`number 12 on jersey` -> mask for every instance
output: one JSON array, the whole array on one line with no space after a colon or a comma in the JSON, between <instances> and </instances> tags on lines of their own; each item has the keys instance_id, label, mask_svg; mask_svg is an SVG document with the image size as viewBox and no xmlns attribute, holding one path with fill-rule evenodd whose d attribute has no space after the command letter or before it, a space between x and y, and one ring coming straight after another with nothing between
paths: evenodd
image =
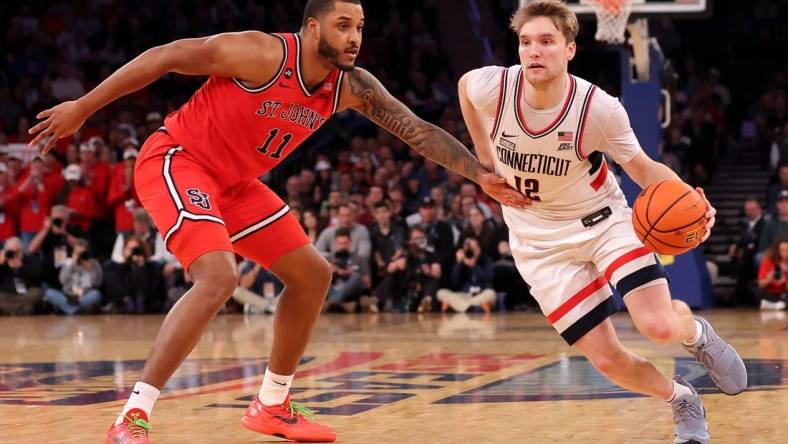
<instances>
[{"instance_id":1,"label":"number 12 on jersey","mask_svg":"<svg viewBox=\"0 0 788 444\"><path fill-rule=\"evenodd\" d=\"M515 188L527 197L533 201L540 201L541 199L537 194L539 191L539 181L535 179L531 179L523 178L519 176L515 176Z\"/></svg>"},{"instance_id":2,"label":"number 12 on jersey","mask_svg":"<svg viewBox=\"0 0 788 444\"><path fill-rule=\"evenodd\" d=\"M274 140L277 136L280 130L277 128L272 128L269 133L267 138L263 145L256 149L262 154L266 154L274 159L279 159L282 153L286 147L288 143L293 139L293 135L289 133L284 134L281 139L277 147L274 152L270 153L268 151Z\"/></svg>"}]
</instances>

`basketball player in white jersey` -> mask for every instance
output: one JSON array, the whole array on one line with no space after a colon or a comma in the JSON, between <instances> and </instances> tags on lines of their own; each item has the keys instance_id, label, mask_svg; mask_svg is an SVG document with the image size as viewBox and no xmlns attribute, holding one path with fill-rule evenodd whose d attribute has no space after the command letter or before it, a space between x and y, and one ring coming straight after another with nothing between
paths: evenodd
<instances>
[{"instance_id":1,"label":"basketball player in white jersey","mask_svg":"<svg viewBox=\"0 0 788 444\"><path fill-rule=\"evenodd\" d=\"M695 389L678 375L673 381L663 375L651 363L623 347L609 318L617 309L608 283L620 292L637 329L654 343L681 343L705 368L719 389L729 395L738 394L746 388L747 373L739 354L716 334L707 321L692 314L686 303L671 299L666 274L655 255L638 240L631 223L631 211L613 175L609 173L604 154L610 156L642 189L661 180L680 180L669 168L650 159L641 148L631 128L626 111L617 100L583 79L568 74L567 64L575 56L578 27L576 15L559 0L545 0L528 5L513 14L511 25L519 39L520 65L507 68L492 66L468 72L459 82L461 108L481 162L503 176L533 202L527 210L503 207L504 218L509 228L511 249L517 266L550 323L567 342L579 349L602 374L626 389L666 400L673 407L677 443L708 443L709 437L703 405ZM704 242L715 221L715 212L706 199L708 224Z\"/></svg>"}]
</instances>

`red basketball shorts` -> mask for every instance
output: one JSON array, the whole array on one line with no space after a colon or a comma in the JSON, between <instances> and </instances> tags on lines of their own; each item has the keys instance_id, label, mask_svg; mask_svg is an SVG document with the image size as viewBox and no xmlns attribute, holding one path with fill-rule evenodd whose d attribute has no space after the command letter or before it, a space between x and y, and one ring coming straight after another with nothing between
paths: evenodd
<instances>
[{"instance_id":1,"label":"red basketball shorts","mask_svg":"<svg viewBox=\"0 0 788 444\"><path fill-rule=\"evenodd\" d=\"M255 179L228 187L223 185L209 173L210 166L199 163L167 133L159 131L150 136L143 146L135 167L135 186L143 206L151 217L163 237L167 247L186 269L199 257L211 251L228 251L235 252L268 268L278 259L297 248L309 244L310 240L282 200L264 184Z\"/></svg>"}]
</instances>

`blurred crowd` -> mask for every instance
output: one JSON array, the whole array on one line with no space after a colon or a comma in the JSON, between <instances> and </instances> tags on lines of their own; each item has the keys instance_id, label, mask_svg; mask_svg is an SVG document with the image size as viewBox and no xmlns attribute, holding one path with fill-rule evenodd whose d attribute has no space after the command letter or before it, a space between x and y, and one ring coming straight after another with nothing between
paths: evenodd
<instances>
[{"instance_id":1,"label":"blurred crowd","mask_svg":"<svg viewBox=\"0 0 788 444\"><path fill-rule=\"evenodd\" d=\"M133 166L142 143L205 79L170 74L147 88L113 103L90 118L76 135L61 140L50 154L41 157L25 146L37 113L59 102L79 97L132 57L150 47L181 38L248 29L292 32L299 28L304 1L174 0L161 5L151 0L86 0L77 2L31 1L5 6L0 18L0 152L0 241L5 242L0 261L0 313L63 312L149 313L167 311L192 285L140 205L133 186ZM481 311L523 308L534 304L514 265L500 208L474 185L420 157L399 140L349 111L336 117L283 165L261 178L285 200L334 269L334 279L324 308L334 311ZM713 176L718 158L744 139L763 153L764 166L782 170L785 146L785 83L788 73L784 58L768 68L741 39L776 50L788 34L779 18L786 5L760 0L755 9L726 5L731 11L704 22L656 22L653 29L675 66L672 124L665 132L662 160L693 185L706 185ZM456 77L442 48L452 43L438 32L438 13L431 2L382 0L364 2L366 16L376 24L367 29L358 64L370 68L392 93L425 118L441 126L467 146L472 145L456 104ZM265 270L240 258L242 278L228 310L273 312L281 284ZM592 24L586 23L572 71L617 95L617 81L598 69L597 57L611 57L593 41ZM490 63L517 64L515 39L502 24ZM750 59L760 68L754 81L733 67ZM492 2L503 24L514 7L509 0ZM717 30L731 26L743 31L735 38ZM706 44L727 46L714 53L702 51ZM781 205L779 189L774 198L775 209ZM788 167L783 182L788 188ZM784 226L788 233L788 207Z\"/></svg>"}]
</instances>

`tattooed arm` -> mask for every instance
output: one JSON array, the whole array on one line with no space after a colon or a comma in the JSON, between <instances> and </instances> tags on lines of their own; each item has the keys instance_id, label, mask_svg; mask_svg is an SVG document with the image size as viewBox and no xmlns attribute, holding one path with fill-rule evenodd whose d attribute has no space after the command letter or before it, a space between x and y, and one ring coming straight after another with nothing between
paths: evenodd
<instances>
[{"instance_id":1,"label":"tattooed arm","mask_svg":"<svg viewBox=\"0 0 788 444\"><path fill-rule=\"evenodd\" d=\"M378 80L365 69L355 68L345 77L340 108L351 108L361 113L405 142L419 154L479 184L486 193L503 204L518 208L524 208L530 205L530 200L506 184L505 179L485 169L467 148L444 130L419 118L408 107L392 96Z\"/></svg>"}]
</instances>

